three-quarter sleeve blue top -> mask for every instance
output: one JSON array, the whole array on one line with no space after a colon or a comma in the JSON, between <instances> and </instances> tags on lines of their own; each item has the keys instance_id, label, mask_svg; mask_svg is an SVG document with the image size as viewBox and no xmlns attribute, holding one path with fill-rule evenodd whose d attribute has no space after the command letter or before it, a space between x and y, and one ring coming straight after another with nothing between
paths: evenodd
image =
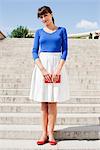
<instances>
[{"instance_id":1,"label":"three-quarter sleeve blue top","mask_svg":"<svg viewBox=\"0 0 100 150\"><path fill-rule=\"evenodd\" d=\"M38 58L39 58L39 52L61 52L61 59L66 60L66 59L68 52L68 46L67 33L66 28L62 27L58 27L57 30L51 33L49 33L45 31L44 30L43 28L39 29L35 32L35 35L34 42L32 50L32 54L34 61Z\"/></svg>"}]
</instances>

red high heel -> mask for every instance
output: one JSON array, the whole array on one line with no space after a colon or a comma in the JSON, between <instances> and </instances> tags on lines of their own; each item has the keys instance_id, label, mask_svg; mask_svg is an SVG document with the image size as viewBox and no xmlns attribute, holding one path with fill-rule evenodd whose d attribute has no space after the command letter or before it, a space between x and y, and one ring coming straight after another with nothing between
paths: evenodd
<instances>
[{"instance_id":1,"label":"red high heel","mask_svg":"<svg viewBox=\"0 0 100 150\"><path fill-rule=\"evenodd\" d=\"M50 140L49 142L49 133L47 131L48 140L50 145L56 145L58 143L54 140ZM53 133L54 133L54 132L53 131Z\"/></svg>"},{"instance_id":2,"label":"red high heel","mask_svg":"<svg viewBox=\"0 0 100 150\"><path fill-rule=\"evenodd\" d=\"M48 136L46 140L38 140L37 143L38 145L42 145L48 142Z\"/></svg>"},{"instance_id":3,"label":"red high heel","mask_svg":"<svg viewBox=\"0 0 100 150\"><path fill-rule=\"evenodd\" d=\"M48 142L50 143L48 144L52 145L56 145L58 143L54 140L52 140Z\"/></svg>"},{"instance_id":4,"label":"red high heel","mask_svg":"<svg viewBox=\"0 0 100 150\"><path fill-rule=\"evenodd\" d=\"M41 140L37 141L38 146L39 145L42 145L48 142L46 141L48 140L39 141Z\"/></svg>"}]
</instances>

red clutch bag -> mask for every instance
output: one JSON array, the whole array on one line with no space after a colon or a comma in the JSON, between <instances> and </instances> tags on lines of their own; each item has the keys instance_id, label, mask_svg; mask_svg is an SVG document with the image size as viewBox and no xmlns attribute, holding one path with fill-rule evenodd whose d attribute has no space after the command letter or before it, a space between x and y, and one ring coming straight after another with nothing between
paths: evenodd
<instances>
[{"instance_id":1,"label":"red clutch bag","mask_svg":"<svg viewBox=\"0 0 100 150\"><path fill-rule=\"evenodd\" d=\"M50 81L46 79L44 79L45 84L46 83L60 83L61 81L61 75L59 75L58 80L57 80L54 82L52 79L52 73L51 75L51 80Z\"/></svg>"}]
</instances>

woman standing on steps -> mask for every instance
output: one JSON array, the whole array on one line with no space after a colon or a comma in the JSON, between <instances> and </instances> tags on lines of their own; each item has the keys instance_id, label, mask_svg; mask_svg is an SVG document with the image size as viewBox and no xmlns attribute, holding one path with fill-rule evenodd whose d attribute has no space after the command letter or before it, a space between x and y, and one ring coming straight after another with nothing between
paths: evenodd
<instances>
[{"instance_id":1,"label":"woman standing on steps","mask_svg":"<svg viewBox=\"0 0 100 150\"><path fill-rule=\"evenodd\" d=\"M37 142L38 146L40 144L45 144L47 141L52 145L58 144L54 138L54 134L53 136L54 130L54 126L56 122L57 112L57 102L62 102L70 99L69 92L69 85L66 67L65 61L68 53L68 49L67 32L65 28L63 27L58 27L55 25L53 16L51 8L47 6L44 6L40 8L39 7L37 17L41 20L44 25L44 28L38 29L37 30L35 34L34 45L33 44L32 54L34 61L35 64L32 76L30 94L29 98L41 103L41 115L42 127L43 131L41 137ZM46 80L51 83L46 83L45 80ZM56 82L60 79L60 81Z\"/></svg>"}]
</instances>

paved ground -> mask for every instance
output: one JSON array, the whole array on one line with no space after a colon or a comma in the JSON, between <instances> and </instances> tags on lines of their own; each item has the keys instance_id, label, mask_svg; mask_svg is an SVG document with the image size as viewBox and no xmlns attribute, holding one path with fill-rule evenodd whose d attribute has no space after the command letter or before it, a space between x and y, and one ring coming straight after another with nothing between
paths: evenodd
<instances>
[{"instance_id":1,"label":"paved ground","mask_svg":"<svg viewBox=\"0 0 100 150\"><path fill-rule=\"evenodd\" d=\"M68 140L58 141L58 144L54 146L49 145L49 143L45 144L46 145L39 146L36 144L36 140L11 140L3 139L1 140L0 141L0 150L54 150L52 149L57 150L100 150L100 140L89 140L91 141L85 140Z\"/></svg>"}]
</instances>

